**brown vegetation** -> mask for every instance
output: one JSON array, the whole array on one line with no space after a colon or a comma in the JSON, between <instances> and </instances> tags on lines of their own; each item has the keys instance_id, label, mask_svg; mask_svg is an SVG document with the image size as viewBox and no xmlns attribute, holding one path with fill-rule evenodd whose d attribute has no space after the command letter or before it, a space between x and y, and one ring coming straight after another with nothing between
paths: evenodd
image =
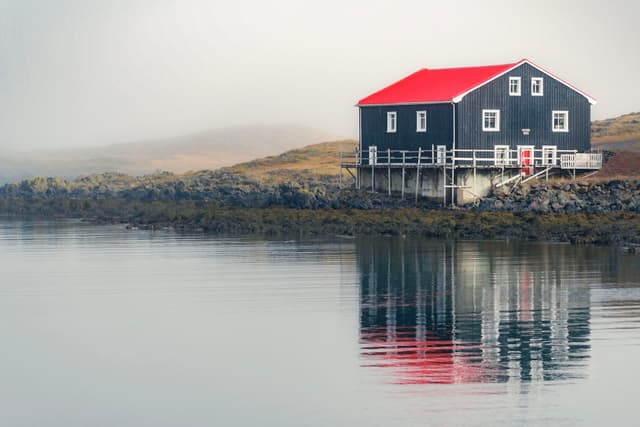
<instances>
[{"instance_id":1,"label":"brown vegetation","mask_svg":"<svg viewBox=\"0 0 640 427\"><path fill-rule=\"evenodd\" d=\"M602 169L592 176L592 179L617 179L640 178L640 152L621 151L616 153L607 160Z\"/></svg>"},{"instance_id":2,"label":"brown vegetation","mask_svg":"<svg viewBox=\"0 0 640 427\"><path fill-rule=\"evenodd\" d=\"M339 152L355 150L357 142L353 140L341 140L310 145L302 148L291 150L277 156L272 156L239 164L222 170L238 174L242 174L250 178L265 184L275 184L290 181L300 181L325 177L337 177L339 173Z\"/></svg>"},{"instance_id":3,"label":"brown vegetation","mask_svg":"<svg viewBox=\"0 0 640 427\"><path fill-rule=\"evenodd\" d=\"M592 142L593 148L608 150L627 150L640 151L640 113L632 113L609 119L596 121L592 122L591 131Z\"/></svg>"}]
</instances>

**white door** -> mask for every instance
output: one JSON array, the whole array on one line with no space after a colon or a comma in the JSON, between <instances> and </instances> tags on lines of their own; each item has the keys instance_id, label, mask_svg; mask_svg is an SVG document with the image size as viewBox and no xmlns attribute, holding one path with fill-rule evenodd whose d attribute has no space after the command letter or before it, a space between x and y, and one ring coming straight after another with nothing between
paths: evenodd
<instances>
[{"instance_id":1,"label":"white door","mask_svg":"<svg viewBox=\"0 0 640 427\"><path fill-rule=\"evenodd\" d=\"M444 164L446 161L446 145L439 145L437 146L437 150L436 163L439 164Z\"/></svg>"},{"instance_id":2,"label":"white door","mask_svg":"<svg viewBox=\"0 0 640 427\"><path fill-rule=\"evenodd\" d=\"M546 145L542 147L542 161L543 165L550 166L552 166L556 164L557 158L557 146L546 146Z\"/></svg>"},{"instance_id":3,"label":"white door","mask_svg":"<svg viewBox=\"0 0 640 427\"><path fill-rule=\"evenodd\" d=\"M369 149L369 164L371 165L375 165L377 162L377 146L370 146Z\"/></svg>"}]
</instances>

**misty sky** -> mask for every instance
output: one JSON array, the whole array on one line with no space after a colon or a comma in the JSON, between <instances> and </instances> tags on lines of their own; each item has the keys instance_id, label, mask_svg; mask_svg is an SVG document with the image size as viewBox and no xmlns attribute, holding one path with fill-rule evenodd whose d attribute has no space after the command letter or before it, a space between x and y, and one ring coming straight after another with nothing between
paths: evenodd
<instances>
[{"instance_id":1,"label":"misty sky","mask_svg":"<svg viewBox=\"0 0 640 427\"><path fill-rule=\"evenodd\" d=\"M89 146L186 134L206 129L237 125L290 123L324 129L346 137L357 135L357 116L354 104L362 97L422 67L431 68L513 62L525 56L599 99L592 118L603 118L640 110L640 47L640 1L626 1L427 1L327 0L310 2L299 0L245 1L187 0L0 0L0 148L55 148L65 146Z\"/></svg>"}]
</instances>

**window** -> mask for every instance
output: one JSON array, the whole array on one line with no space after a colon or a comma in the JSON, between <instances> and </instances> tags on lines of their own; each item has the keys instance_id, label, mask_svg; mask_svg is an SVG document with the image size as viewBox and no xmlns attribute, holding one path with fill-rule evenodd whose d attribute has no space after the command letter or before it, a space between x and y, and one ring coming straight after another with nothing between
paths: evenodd
<instances>
[{"instance_id":1,"label":"window","mask_svg":"<svg viewBox=\"0 0 640 427\"><path fill-rule=\"evenodd\" d=\"M509 95L512 96L520 96L521 94L521 77L509 77Z\"/></svg>"},{"instance_id":2,"label":"window","mask_svg":"<svg viewBox=\"0 0 640 427\"><path fill-rule=\"evenodd\" d=\"M531 79L531 95L534 96L543 96L543 78L537 77L535 77Z\"/></svg>"},{"instance_id":3,"label":"window","mask_svg":"<svg viewBox=\"0 0 640 427\"><path fill-rule=\"evenodd\" d=\"M569 132L568 121L568 111L552 111L552 128L553 132Z\"/></svg>"},{"instance_id":4,"label":"window","mask_svg":"<svg viewBox=\"0 0 640 427\"><path fill-rule=\"evenodd\" d=\"M500 110L482 110L483 115L482 130L485 131L500 131Z\"/></svg>"},{"instance_id":5,"label":"window","mask_svg":"<svg viewBox=\"0 0 640 427\"><path fill-rule=\"evenodd\" d=\"M496 145L494 147L495 165L508 165L510 162L510 149L508 145Z\"/></svg>"},{"instance_id":6,"label":"window","mask_svg":"<svg viewBox=\"0 0 640 427\"><path fill-rule=\"evenodd\" d=\"M555 146L548 146L546 145L542 147L542 164L546 166L551 166L556 164L557 154L557 147Z\"/></svg>"},{"instance_id":7,"label":"window","mask_svg":"<svg viewBox=\"0 0 640 427\"><path fill-rule=\"evenodd\" d=\"M427 115L426 111L417 111L416 114L416 131L419 132L426 132L427 128Z\"/></svg>"},{"instance_id":8,"label":"window","mask_svg":"<svg viewBox=\"0 0 640 427\"><path fill-rule=\"evenodd\" d=\"M387 133L394 133L396 132L397 124L397 113L395 112L387 112Z\"/></svg>"}]
</instances>

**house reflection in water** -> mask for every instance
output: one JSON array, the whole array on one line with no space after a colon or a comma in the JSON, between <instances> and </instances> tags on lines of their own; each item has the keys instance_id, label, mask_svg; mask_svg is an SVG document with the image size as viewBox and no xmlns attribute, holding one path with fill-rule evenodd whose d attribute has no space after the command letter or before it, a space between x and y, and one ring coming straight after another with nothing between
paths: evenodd
<instances>
[{"instance_id":1,"label":"house reflection in water","mask_svg":"<svg viewBox=\"0 0 640 427\"><path fill-rule=\"evenodd\" d=\"M400 384L551 380L580 377L589 358L590 293L587 280L576 273L588 261L575 254L575 247L558 245L512 244L497 242L442 242L391 239L387 240L362 240L357 242L358 263L360 282L360 325L361 357L363 366L385 368L392 381Z\"/></svg>"}]
</instances>

